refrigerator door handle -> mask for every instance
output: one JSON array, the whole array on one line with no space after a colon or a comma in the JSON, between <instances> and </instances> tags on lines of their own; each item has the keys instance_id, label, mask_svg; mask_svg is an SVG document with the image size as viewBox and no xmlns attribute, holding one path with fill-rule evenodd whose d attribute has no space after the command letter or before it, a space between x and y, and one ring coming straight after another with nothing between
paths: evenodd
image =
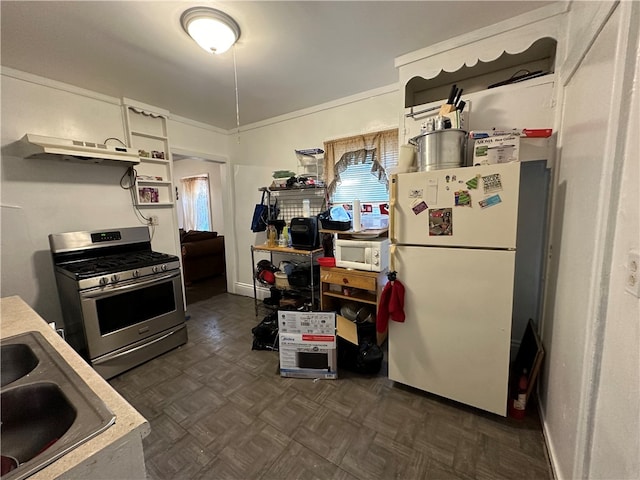
<instances>
[{"instance_id":1,"label":"refrigerator door handle","mask_svg":"<svg viewBox=\"0 0 640 480\"><path fill-rule=\"evenodd\" d=\"M389 256L389 260L390 272L396 272L395 263L395 257L396 247L395 243L390 245Z\"/></svg>"},{"instance_id":2,"label":"refrigerator door handle","mask_svg":"<svg viewBox=\"0 0 640 480\"><path fill-rule=\"evenodd\" d=\"M395 229L395 208L396 204L397 182L397 174L393 174L391 177L390 203L389 209L390 213L389 224L389 237L392 244L396 244Z\"/></svg>"}]
</instances>

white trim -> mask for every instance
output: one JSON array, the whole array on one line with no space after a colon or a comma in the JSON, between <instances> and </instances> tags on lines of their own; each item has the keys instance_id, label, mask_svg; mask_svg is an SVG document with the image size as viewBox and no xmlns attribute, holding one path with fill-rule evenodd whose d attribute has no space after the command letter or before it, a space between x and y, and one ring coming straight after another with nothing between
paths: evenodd
<instances>
[{"instance_id":1,"label":"white trim","mask_svg":"<svg viewBox=\"0 0 640 480\"><path fill-rule=\"evenodd\" d=\"M537 382L536 387L536 395L538 396L537 409L541 422L543 434L543 439L547 450L547 454L552 472L552 479L559 479L559 473L556 467L556 460L558 456L552 442L551 443L552 437L549 433L549 429L545 414L545 411L542 407L540 400L540 395L539 391L540 387L540 382Z\"/></svg>"},{"instance_id":2,"label":"white trim","mask_svg":"<svg viewBox=\"0 0 640 480\"><path fill-rule=\"evenodd\" d=\"M235 294L239 295L253 298L254 295L253 290L253 285L240 282L235 282ZM262 300L270 296L270 290L260 286L256 286L257 299Z\"/></svg>"},{"instance_id":3,"label":"white trim","mask_svg":"<svg viewBox=\"0 0 640 480\"><path fill-rule=\"evenodd\" d=\"M612 92L609 109L604 151L613 153L604 164L597 213L597 222L600 226L594 247L595 257L593 263L587 319L593 318L593 322L587 322L586 345L583 360L584 370L578 414L579 414L573 470L574 478L589 478L589 471L597 405L608 305L609 283L612 266L621 178L624 162L626 129L618 129L618 125L627 125L629 112L625 105L623 92L632 90L628 86L633 85L634 70L627 67L627 59L634 54L630 50L635 44L638 32L632 30L633 2L621 2L620 6L613 75L613 84L609 86ZM630 48L630 39L634 36L634 44ZM596 37L605 25L596 31ZM595 38L588 45L594 44ZM608 14L607 21L612 17Z\"/></svg>"},{"instance_id":4,"label":"white trim","mask_svg":"<svg viewBox=\"0 0 640 480\"><path fill-rule=\"evenodd\" d=\"M2 66L0 69L1 75L31 83L77 95L120 106L121 104L120 99L102 94L65 83L43 77L25 72Z\"/></svg>"},{"instance_id":5,"label":"white trim","mask_svg":"<svg viewBox=\"0 0 640 480\"><path fill-rule=\"evenodd\" d=\"M199 152L190 150L177 147L171 147L171 151L173 160L192 159L215 162L216 163L229 163L228 157L220 155L203 152Z\"/></svg>"},{"instance_id":6,"label":"white trim","mask_svg":"<svg viewBox=\"0 0 640 480\"><path fill-rule=\"evenodd\" d=\"M172 114L170 120L174 122L180 123L198 128L204 129L213 132L225 135L229 135L229 131L212 125L201 122L177 115Z\"/></svg>"},{"instance_id":7,"label":"white trim","mask_svg":"<svg viewBox=\"0 0 640 480\"><path fill-rule=\"evenodd\" d=\"M574 41L572 50L568 52L560 69L561 74L559 78L561 86L566 86L573 76L595 41L598 35L618 5L618 1L612 2L601 2L594 17L588 24L584 30L580 32L579 37Z\"/></svg>"},{"instance_id":8,"label":"white trim","mask_svg":"<svg viewBox=\"0 0 640 480\"><path fill-rule=\"evenodd\" d=\"M413 52L397 57L394 62L396 68L406 65L425 58L463 46L474 43L499 34L520 28L545 19L564 13L568 10L569 2L559 2L526 13L474 31L464 35L459 36Z\"/></svg>"},{"instance_id":9,"label":"white trim","mask_svg":"<svg viewBox=\"0 0 640 480\"><path fill-rule=\"evenodd\" d=\"M126 97L121 97L122 105L136 109L140 109L146 112L152 113L156 115L163 116L168 119L170 116L170 111L151 105L140 102L136 100L130 99ZM137 113L143 113L142 111Z\"/></svg>"},{"instance_id":10,"label":"white trim","mask_svg":"<svg viewBox=\"0 0 640 480\"><path fill-rule=\"evenodd\" d=\"M314 106L304 109L285 114L250 124L246 125L240 127L240 133L302 117L349 104L399 91L399 83L395 83L389 85L370 90ZM230 135L238 133L238 129L234 128L226 131Z\"/></svg>"}]
</instances>

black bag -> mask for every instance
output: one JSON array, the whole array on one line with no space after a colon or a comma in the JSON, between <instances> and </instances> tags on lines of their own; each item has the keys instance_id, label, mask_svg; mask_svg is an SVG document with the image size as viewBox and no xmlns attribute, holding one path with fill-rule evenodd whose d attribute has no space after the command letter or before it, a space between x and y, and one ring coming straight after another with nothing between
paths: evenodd
<instances>
[{"instance_id":1,"label":"black bag","mask_svg":"<svg viewBox=\"0 0 640 480\"><path fill-rule=\"evenodd\" d=\"M357 346L338 336L338 367L354 372L362 374L377 374L381 369L384 356L382 349L376 343L376 328L374 323L362 323L357 325L359 341L359 345Z\"/></svg>"},{"instance_id":2,"label":"black bag","mask_svg":"<svg viewBox=\"0 0 640 480\"><path fill-rule=\"evenodd\" d=\"M268 350L277 351L279 350L278 339L278 323L277 312L273 312L265 317L259 324L252 329L252 333L254 337L252 346L252 350Z\"/></svg>"},{"instance_id":3,"label":"black bag","mask_svg":"<svg viewBox=\"0 0 640 480\"><path fill-rule=\"evenodd\" d=\"M251 226L252 232L260 232L265 231L270 220L276 220L280 212L278 205L277 197L274 204L270 210L269 204L265 204L265 197L266 191L263 191L262 196L261 203L255 205Z\"/></svg>"}]
</instances>

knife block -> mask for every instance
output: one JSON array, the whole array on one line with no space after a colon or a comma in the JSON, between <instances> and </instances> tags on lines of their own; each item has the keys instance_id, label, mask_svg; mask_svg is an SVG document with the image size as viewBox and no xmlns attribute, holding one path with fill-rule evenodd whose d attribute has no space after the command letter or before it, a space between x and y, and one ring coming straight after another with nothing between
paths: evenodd
<instances>
[{"instance_id":1,"label":"knife block","mask_svg":"<svg viewBox=\"0 0 640 480\"><path fill-rule=\"evenodd\" d=\"M449 104L443 104L440 108L439 112L439 116L445 116L450 113L455 111L456 109L455 105Z\"/></svg>"}]
</instances>

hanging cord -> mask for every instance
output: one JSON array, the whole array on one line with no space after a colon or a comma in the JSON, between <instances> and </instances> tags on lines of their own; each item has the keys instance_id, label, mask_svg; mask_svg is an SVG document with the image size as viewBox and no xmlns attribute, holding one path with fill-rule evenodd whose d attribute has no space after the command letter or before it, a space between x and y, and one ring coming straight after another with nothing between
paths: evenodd
<instances>
[{"instance_id":1,"label":"hanging cord","mask_svg":"<svg viewBox=\"0 0 640 480\"><path fill-rule=\"evenodd\" d=\"M134 208L134 213L143 219L145 224L149 225L150 218L145 217L141 211L136 204L135 191L135 181L137 174L136 169L132 166L127 168L120 180L120 186L122 189L129 190L131 196L132 204ZM152 234L154 233L155 229L153 226L152 230Z\"/></svg>"},{"instance_id":2,"label":"hanging cord","mask_svg":"<svg viewBox=\"0 0 640 480\"><path fill-rule=\"evenodd\" d=\"M123 141L116 137L109 137L103 141L103 145L104 143L106 146L107 141L111 140L115 140L117 141L125 147L128 147Z\"/></svg>"},{"instance_id":3,"label":"hanging cord","mask_svg":"<svg viewBox=\"0 0 640 480\"><path fill-rule=\"evenodd\" d=\"M236 111L236 115L237 137L237 142L240 143L239 130L240 124L239 101L237 71L236 49L235 44L232 49L233 54L234 74L235 91Z\"/></svg>"}]
</instances>

